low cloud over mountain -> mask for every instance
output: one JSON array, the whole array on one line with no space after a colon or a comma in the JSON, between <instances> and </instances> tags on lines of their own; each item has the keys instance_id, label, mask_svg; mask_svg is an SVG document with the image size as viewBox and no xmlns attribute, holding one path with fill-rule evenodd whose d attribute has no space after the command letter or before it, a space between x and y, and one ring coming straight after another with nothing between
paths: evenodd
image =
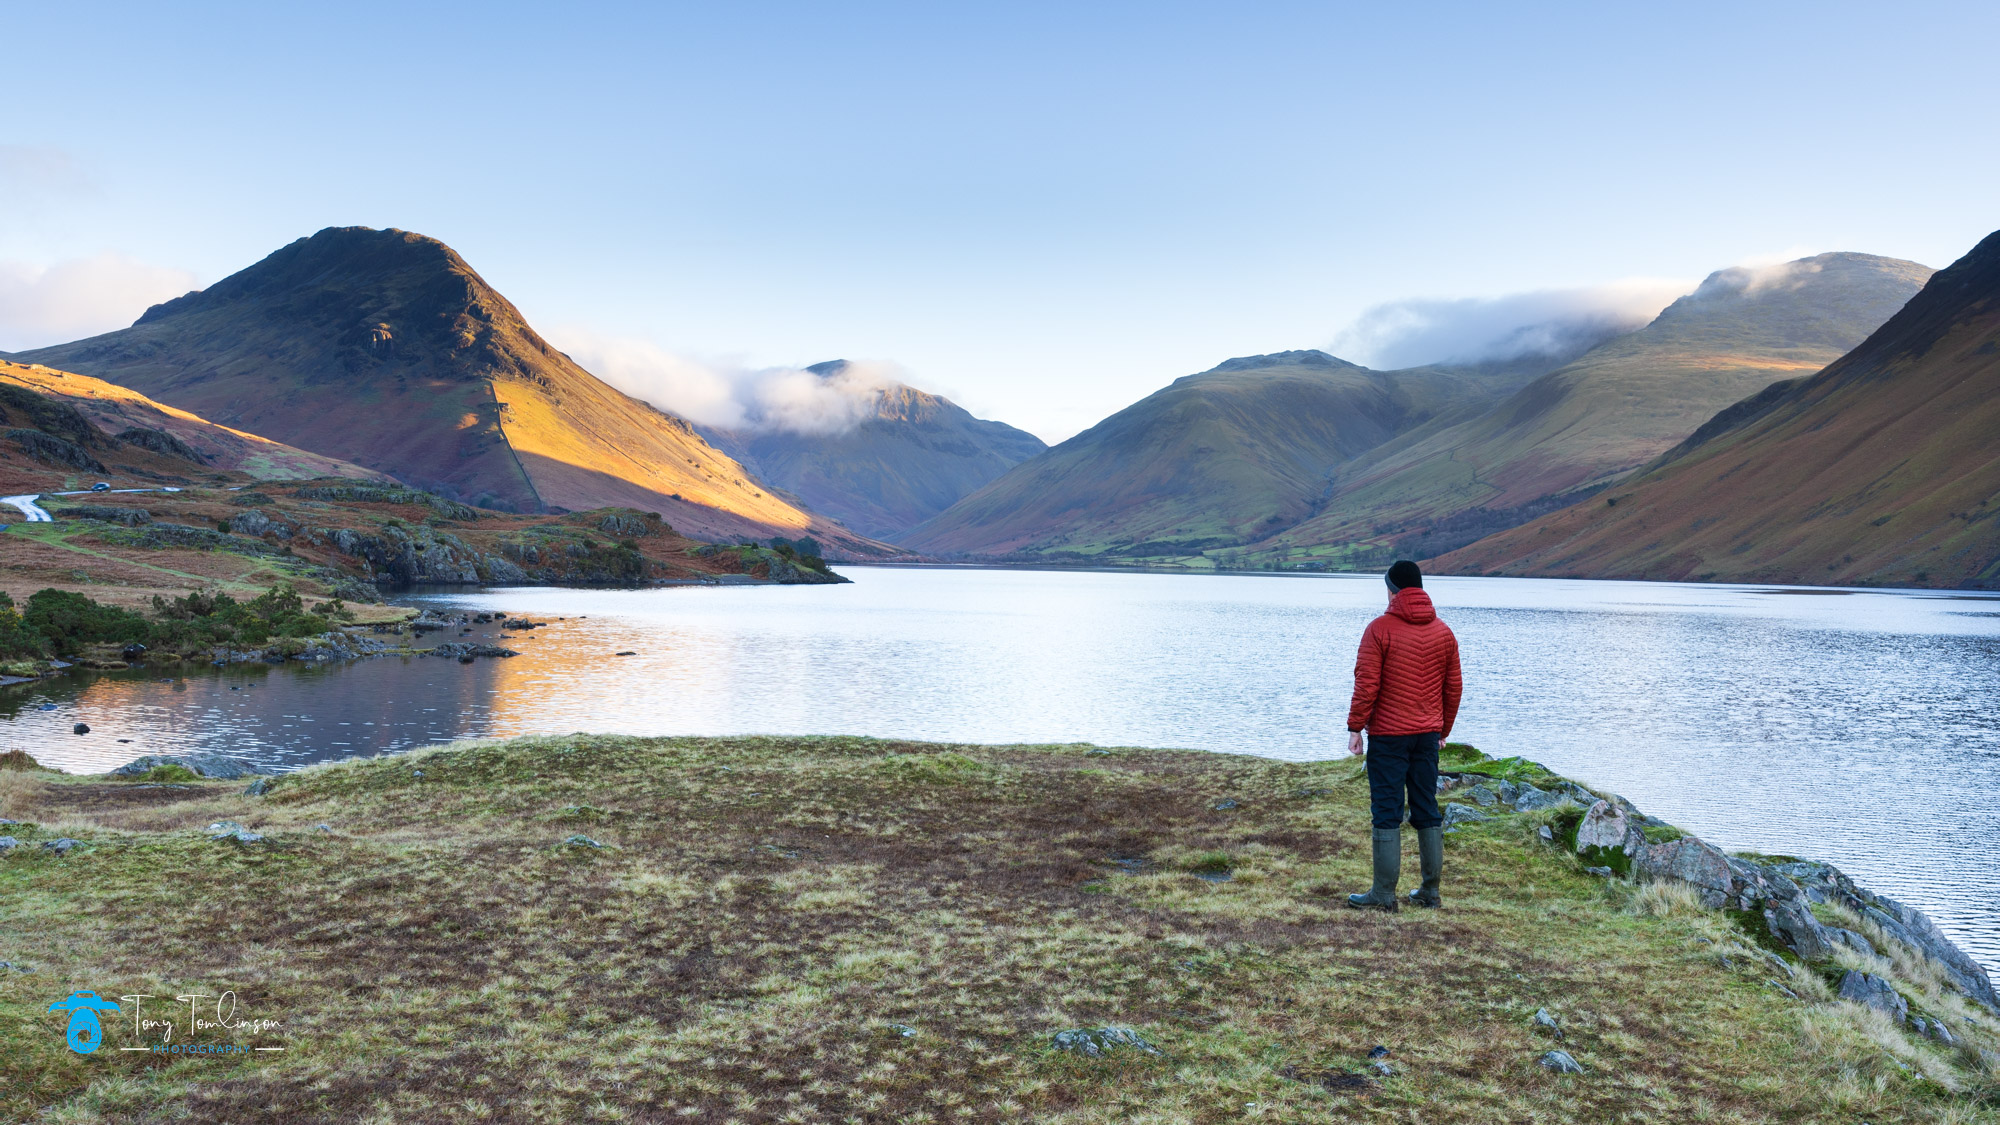
<instances>
[{"instance_id":1,"label":"low cloud over mountain","mask_svg":"<svg viewBox=\"0 0 2000 1125\"><path fill-rule=\"evenodd\" d=\"M892 363L849 362L826 374L790 367L755 368L724 362L706 361L671 352L647 341L598 335L582 329L568 328L551 333L551 338L581 365L623 392L712 428L743 432L783 432L818 435L845 433L875 415L880 394L903 384L902 372Z\"/></svg>"},{"instance_id":2,"label":"low cloud over mountain","mask_svg":"<svg viewBox=\"0 0 2000 1125\"><path fill-rule=\"evenodd\" d=\"M1389 302L1368 308L1334 340L1333 353L1383 371L1438 363L1466 363L1507 360L1533 355L1572 358L1611 338L1643 327L1672 301L1695 288L1692 282L1639 278L1586 288L1534 291L1489 298L1419 298Z\"/></svg>"}]
</instances>

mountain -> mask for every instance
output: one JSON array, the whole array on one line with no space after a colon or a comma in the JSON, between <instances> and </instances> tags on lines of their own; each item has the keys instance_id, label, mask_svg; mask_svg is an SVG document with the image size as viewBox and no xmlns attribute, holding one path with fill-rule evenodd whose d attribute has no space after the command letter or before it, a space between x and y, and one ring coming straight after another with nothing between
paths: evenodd
<instances>
[{"instance_id":1,"label":"mountain","mask_svg":"<svg viewBox=\"0 0 2000 1125\"><path fill-rule=\"evenodd\" d=\"M1723 411L1641 473L1607 491L1602 501L1578 505L1448 554L1432 565L1447 572L1837 584L2000 588L2000 232L1995 232L1956 263L1931 277L1922 291L1856 348L1812 377L1778 384Z\"/></svg>"},{"instance_id":2,"label":"mountain","mask_svg":"<svg viewBox=\"0 0 2000 1125\"><path fill-rule=\"evenodd\" d=\"M1713 273L1692 293L1674 302L1645 328L1601 344L1574 361L1536 380L1473 420L1408 435L1338 469L1322 510L1252 550L1269 557L1357 559L1365 553L1422 557L1437 554L1579 500L1662 454L1723 408L1777 381L1812 374L1853 348L1904 305L1933 272L1918 263L1857 253L1831 253L1761 269L1734 268Z\"/></svg>"},{"instance_id":3,"label":"mountain","mask_svg":"<svg viewBox=\"0 0 2000 1125\"><path fill-rule=\"evenodd\" d=\"M352 227L324 229L209 287L151 308L130 328L16 357L97 376L221 423L379 470L411 485L481 506L533 512L623 506L661 513L680 531L708 538L809 534L842 553L881 554L887 549L770 492L739 464L713 448L684 420L611 389L550 345L452 249L437 240L404 231Z\"/></svg>"},{"instance_id":4,"label":"mountain","mask_svg":"<svg viewBox=\"0 0 2000 1125\"><path fill-rule=\"evenodd\" d=\"M704 428L703 435L768 483L864 535L891 541L1047 447L1038 437L999 422L979 419L949 400L893 381L869 383L855 392L869 396L867 411L856 424L821 433L782 429L732 431ZM847 361L837 359L805 369L821 379L832 380L852 371Z\"/></svg>"},{"instance_id":5,"label":"mountain","mask_svg":"<svg viewBox=\"0 0 2000 1125\"><path fill-rule=\"evenodd\" d=\"M80 441L97 458L110 463L107 472L125 468L143 473L181 475L208 470L237 470L259 479L280 480L338 476L369 480L388 480L384 474L207 421L194 414L158 403L133 390L81 374L0 360L0 427L37 429L70 442ZM47 410L18 397L21 391L31 392L74 411L76 419L96 429L94 434L79 430L75 424L36 425L37 415L48 415Z\"/></svg>"},{"instance_id":6,"label":"mountain","mask_svg":"<svg viewBox=\"0 0 2000 1125\"><path fill-rule=\"evenodd\" d=\"M1230 359L1209 371L1185 377L1017 467L899 539L902 544L937 554L1034 554L1105 558L1184 556L1259 539L1311 515L1331 469L1401 433L1517 388L1526 378L1520 369L1422 369L1376 372L1312 349Z\"/></svg>"}]
</instances>

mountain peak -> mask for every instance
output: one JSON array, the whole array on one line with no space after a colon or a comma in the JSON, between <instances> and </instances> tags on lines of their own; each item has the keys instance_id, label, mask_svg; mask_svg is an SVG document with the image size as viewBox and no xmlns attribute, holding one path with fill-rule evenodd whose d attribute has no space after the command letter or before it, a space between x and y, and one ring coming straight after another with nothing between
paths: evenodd
<instances>
[{"instance_id":1,"label":"mountain peak","mask_svg":"<svg viewBox=\"0 0 2000 1125\"><path fill-rule=\"evenodd\" d=\"M1212 372L1241 371L1283 366L1305 366L1335 368L1353 368L1358 366L1317 349L1306 349L1240 357L1228 359L1212 368Z\"/></svg>"}]
</instances>

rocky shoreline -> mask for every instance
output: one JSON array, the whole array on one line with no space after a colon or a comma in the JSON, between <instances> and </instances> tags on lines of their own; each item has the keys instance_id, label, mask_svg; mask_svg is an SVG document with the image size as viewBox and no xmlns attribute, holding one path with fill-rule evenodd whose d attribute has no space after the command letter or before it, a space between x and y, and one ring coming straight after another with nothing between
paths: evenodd
<instances>
[{"instance_id":1,"label":"rocky shoreline","mask_svg":"<svg viewBox=\"0 0 2000 1125\"><path fill-rule=\"evenodd\" d=\"M1840 948L1886 963L1911 962L1932 966L1952 991L2000 1018L2000 998L1986 970L1941 932L1923 911L1866 889L1829 863L1786 856L1734 855L1643 812L1620 795L1599 792L1521 759L1506 759L1497 771L1465 770L1440 774L1439 787L1447 833L1517 813L1547 812L1550 821L1538 833L1545 846L1570 851L1589 874L1684 886L1707 909L1729 913L1746 932L1762 941L1774 968L1787 976L1806 971L1820 973L1842 998L1874 1009L1923 1036L1949 1046L1959 1040L1941 1014L1921 1011L1878 974L1834 964ZM1791 994L1782 979L1770 983Z\"/></svg>"}]
</instances>

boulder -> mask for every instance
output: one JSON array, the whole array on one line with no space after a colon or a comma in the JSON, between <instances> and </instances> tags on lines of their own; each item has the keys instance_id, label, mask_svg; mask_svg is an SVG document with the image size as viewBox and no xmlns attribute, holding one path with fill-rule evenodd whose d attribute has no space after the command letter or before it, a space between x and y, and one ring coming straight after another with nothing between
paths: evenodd
<instances>
[{"instance_id":1,"label":"boulder","mask_svg":"<svg viewBox=\"0 0 2000 1125\"><path fill-rule=\"evenodd\" d=\"M1488 786L1483 784L1469 787L1462 795L1483 807L1490 808L1497 806L1500 802L1499 796Z\"/></svg>"},{"instance_id":2,"label":"boulder","mask_svg":"<svg viewBox=\"0 0 2000 1125\"><path fill-rule=\"evenodd\" d=\"M1624 850L1629 855L1636 855L1635 851L1629 847L1633 833L1633 828L1623 809L1606 801L1598 800L1589 806L1577 830L1577 849L1580 855L1589 847Z\"/></svg>"},{"instance_id":3,"label":"boulder","mask_svg":"<svg viewBox=\"0 0 2000 1125\"><path fill-rule=\"evenodd\" d=\"M1885 979L1871 974L1850 970L1843 976L1838 991L1839 998L1880 1011L1893 1017L1900 1023L1908 1018L1908 1003Z\"/></svg>"},{"instance_id":4,"label":"boulder","mask_svg":"<svg viewBox=\"0 0 2000 1125\"><path fill-rule=\"evenodd\" d=\"M210 753L198 752L179 755L150 755L144 756L111 771L111 775L128 777L141 776L161 765L179 765L202 777L227 780L236 780L260 775L264 771L251 760Z\"/></svg>"},{"instance_id":5,"label":"boulder","mask_svg":"<svg viewBox=\"0 0 2000 1125\"><path fill-rule=\"evenodd\" d=\"M1442 827L1448 832L1463 824L1491 820L1491 817L1480 813L1467 805L1452 803L1445 806Z\"/></svg>"},{"instance_id":6,"label":"boulder","mask_svg":"<svg viewBox=\"0 0 2000 1125\"><path fill-rule=\"evenodd\" d=\"M1862 934L1849 929L1830 927L1826 931L1833 941L1856 951L1872 957L1878 955L1873 946Z\"/></svg>"},{"instance_id":7,"label":"boulder","mask_svg":"<svg viewBox=\"0 0 2000 1125\"><path fill-rule=\"evenodd\" d=\"M1569 799L1567 794L1539 789L1531 784L1523 783L1518 789L1515 799L1515 807L1517 811L1533 811L1558 805Z\"/></svg>"},{"instance_id":8,"label":"boulder","mask_svg":"<svg viewBox=\"0 0 2000 1125\"><path fill-rule=\"evenodd\" d=\"M1877 907L1872 907L1865 913L1894 936L1927 956L1941 967L1956 990L1995 1013L2000 1013L2000 997L1984 969L1947 938L1923 912L1884 897L1876 896ZM1883 925L1885 917L1894 925Z\"/></svg>"},{"instance_id":9,"label":"boulder","mask_svg":"<svg viewBox=\"0 0 2000 1125\"><path fill-rule=\"evenodd\" d=\"M1705 907L1719 908L1730 904L1738 889L1738 879L1728 857L1712 845L1693 837L1685 837L1669 843L1647 846L1640 851L1635 865L1641 874L1652 880L1682 882L1694 887Z\"/></svg>"},{"instance_id":10,"label":"boulder","mask_svg":"<svg viewBox=\"0 0 2000 1125\"><path fill-rule=\"evenodd\" d=\"M1811 961L1823 959L1832 955L1836 941L1808 910L1804 899L1794 891L1794 897L1787 899L1769 899L1764 914L1768 929L1804 960Z\"/></svg>"}]
</instances>

